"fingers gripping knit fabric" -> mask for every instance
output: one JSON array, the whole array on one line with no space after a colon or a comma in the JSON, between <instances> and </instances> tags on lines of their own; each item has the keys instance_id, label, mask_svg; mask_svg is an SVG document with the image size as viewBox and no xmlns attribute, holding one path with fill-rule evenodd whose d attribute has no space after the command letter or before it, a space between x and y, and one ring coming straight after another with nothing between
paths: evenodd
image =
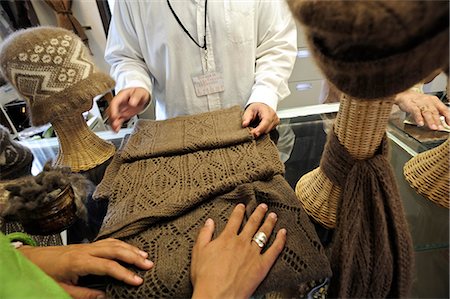
<instances>
[{"instance_id":1,"label":"fingers gripping knit fabric","mask_svg":"<svg viewBox=\"0 0 450 299\"><path fill-rule=\"evenodd\" d=\"M115 298L188 297L192 295L189 273L191 250L198 232L208 217L213 218L217 226L217 234L222 231L234 206L241 201L247 204L248 216L258 203L264 202L280 216L276 229L287 226L289 233L286 247L270 273L257 291L260 295L274 290L291 297L297 297L303 283L332 276L328 261L315 232L294 193L282 176L284 169L274 145L267 136L255 141L247 129L241 128L241 112L239 107L225 110L188 117L183 117L161 122L147 121L138 123L135 131L119 152L120 158L115 160L114 172L107 171L104 182L108 182L110 191L101 193L109 199L108 211L98 238L113 237L120 238L148 252L155 265L150 271L138 273L144 277L144 284L139 287L133 287L112 283L107 288L108 296ZM102 180L100 187L106 190Z\"/></svg>"},{"instance_id":2,"label":"fingers gripping knit fabric","mask_svg":"<svg viewBox=\"0 0 450 299\"><path fill-rule=\"evenodd\" d=\"M321 160L321 167L328 178L335 184L340 186L343 190L340 200L340 205L338 209L337 224L332 243L330 244L329 253L333 276L330 287L330 296L341 298L397 298L407 297L411 284L413 264L413 251L411 238L392 170L387 158L388 150L386 136L374 157L366 160L355 160L339 142L335 134L330 132L328 142Z\"/></svg>"}]
</instances>

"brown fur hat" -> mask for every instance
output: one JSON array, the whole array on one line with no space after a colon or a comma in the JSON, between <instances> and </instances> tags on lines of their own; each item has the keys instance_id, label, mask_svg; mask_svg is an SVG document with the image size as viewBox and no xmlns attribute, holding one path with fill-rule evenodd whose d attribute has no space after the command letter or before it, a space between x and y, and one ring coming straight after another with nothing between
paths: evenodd
<instances>
[{"instance_id":1,"label":"brown fur hat","mask_svg":"<svg viewBox=\"0 0 450 299\"><path fill-rule=\"evenodd\" d=\"M370 99L390 96L407 89L419 82L436 70L448 68L449 59L449 0L399 1L379 0L375 1L321 0L287 0L294 15L304 26L309 45L319 66L327 77L338 89L351 96L364 99Z\"/></svg>"},{"instance_id":2,"label":"brown fur hat","mask_svg":"<svg viewBox=\"0 0 450 299\"><path fill-rule=\"evenodd\" d=\"M11 35L4 41L0 50L0 69L3 74L26 100L31 112L31 120L34 126L42 125L64 116L87 111L92 108L92 98L113 88L115 83L109 75L97 71L91 58L88 50L79 37L70 31L56 27L36 27L18 31Z\"/></svg>"}]
</instances>

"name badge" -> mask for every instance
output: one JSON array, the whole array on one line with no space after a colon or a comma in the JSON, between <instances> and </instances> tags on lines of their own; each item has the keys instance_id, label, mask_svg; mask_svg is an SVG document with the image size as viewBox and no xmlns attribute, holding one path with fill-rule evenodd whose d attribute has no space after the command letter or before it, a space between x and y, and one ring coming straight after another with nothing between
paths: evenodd
<instances>
[{"instance_id":1,"label":"name badge","mask_svg":"<svg viewBox=\"0 0 450 299\"><path fill-rule=\"evenodd\" d=\"M191 77L193 82L196 94L198 97L225 91L224 90L224 82L223 77L221 73L214 72L210 72L205 74Z\"/></svg>"}]
</instances>

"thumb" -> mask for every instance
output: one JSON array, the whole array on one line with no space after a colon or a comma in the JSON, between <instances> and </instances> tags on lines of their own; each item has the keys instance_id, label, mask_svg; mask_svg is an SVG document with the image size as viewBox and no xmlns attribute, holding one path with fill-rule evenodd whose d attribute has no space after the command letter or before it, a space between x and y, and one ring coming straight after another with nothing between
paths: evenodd
<instances>
[{"instance_id":1,"label":"thumb","mask_svg":"<svg viewBox=\"0 0 450 299\"><path fill-rule=\"evenodd\" d=\"M110 111L110 117L113 119L119 117L119 109L123 102L124 103L128 102L130 95L130 89L125 89L121 91L111 100L111 101L109 105Z\"/></svg>"},{"instance_id":2,"label":"thumb","mask_svg":"<svg viewBox=\"0 0 450 299\"><path fill-rule=\"evenodd\" d=\"M196 244L199 248L206 246L210 241L211 243L212 235L213 237L215 227L214 222L211 218L208 218L205 223L205 224L201 229L197 237Z\"/></svg>"},{"instance_id":3,"label":"thumb","mask_svg":"<svg viewBox=\"0 0 450 299\"><path fill-rule=\"evenodd\" d=\"M99 290L90 289L88 288L71 285L63 283L59 283L59 284L72 298L77 299L89 299L106 298L106 297L105 293Z\"/></svg>"},{"instance_id":4,"label":"thumb","mask_svg":"<svg viewBox=\"0 0 450 299\"><path fill-rule=\"evenodd\" d=\"M250 107L248 107L245 111L242 118L243 121L242 124L243 127L247 127L253 119L254 117L254 112L252 108Z\"/></svg>"}]
</instances>

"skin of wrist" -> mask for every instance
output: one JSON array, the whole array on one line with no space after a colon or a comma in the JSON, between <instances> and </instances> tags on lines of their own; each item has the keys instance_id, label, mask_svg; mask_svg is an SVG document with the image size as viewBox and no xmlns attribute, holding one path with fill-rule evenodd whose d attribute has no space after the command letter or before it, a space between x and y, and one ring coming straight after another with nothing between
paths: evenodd
<instances>
[{"instance_id":1,"label":"skin of wrist","mask_svg":"<svg viewBox=\"0 0 450 299\"><path fill-rule=\"evenodd\" d=\"M211 287L211 285L206 285L204 286L200 285L196 285L198 286L194 286L194 290L193 292L192 299L226 299L230 298L237 299L245 299L245 297L240 297L236 294L229 289L226 291L222 289L222 291L218 288Z\"/></svg>"},{"instance_id":2,"label":"skin of wrist","mask_svg":"<svg viewBox=\"0 0 450 299\"><path fill-rule=\"evenodd\" d=\"M35 247L27 245L25 245L21 246L21 247L17 249L20 253L28 259L30 259L30 255L29 254Z\"/></svg>"},{"instance_id":3,"label":"skin of wrist","mask_svg":"<svg viewBox=\"0 0 450 299\"><path fill-rule=\"evenodd\" d=\"M217 292L209 292L205 290L208 288L196 287L194 290L192 297L192 299L215 299L226 298L226 297L218 295Z\"/></svg>"},{"instance_id":4,"label":"skin of wrist","mask_svg":"<svg viewBox=\"0 0 450 299\"><path fill-rule=\"evenodd\" d=\"M35 248L32 246L28 245L24 245L19 248L17 249L23 254L29 250L30 249Z\"/></svg>"}]
</instances>

